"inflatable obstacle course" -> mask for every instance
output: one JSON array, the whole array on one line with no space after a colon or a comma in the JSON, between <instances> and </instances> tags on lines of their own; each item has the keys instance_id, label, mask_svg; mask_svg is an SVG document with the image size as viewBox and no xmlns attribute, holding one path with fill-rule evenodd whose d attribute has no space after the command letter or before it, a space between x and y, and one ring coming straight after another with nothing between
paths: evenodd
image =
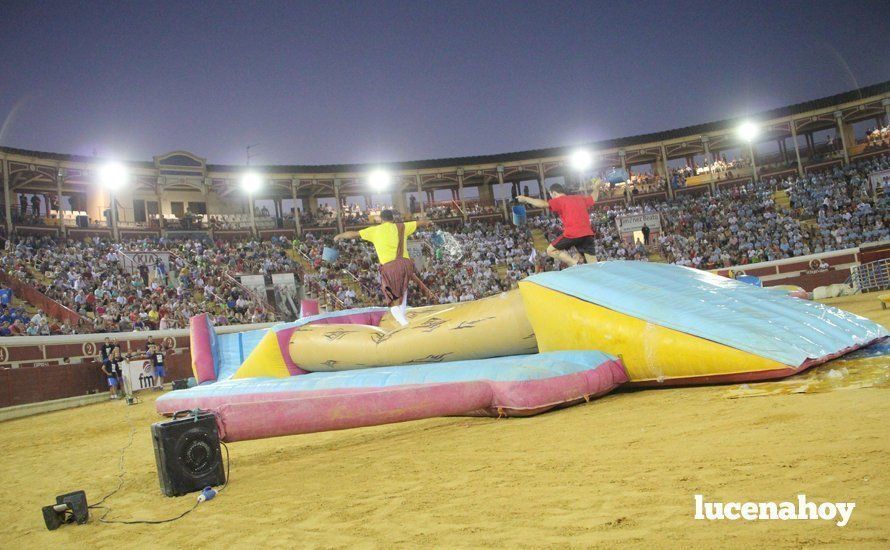
<instances>
[{"instance_id":1,"label":"inflatable obstacle course","mask_svg":"<svg viewBox=\"0 0 890 550\"><path fill-rule=\"evenodd\" d=\"M157 410L166 415L182 409L204 408L216 413L222 435L228 441L373 425L445 415L524 416L597 397L624 383L643 385L706 383L782 378L887 337L884 327L841 310L697 270L670 265L639 262L604 262L528 277L517 290L471 302L410 309L406 328L394 323L386 308L366 308L319 315L261 330L217 336L204 315L192 319L192 366L200 386L167 394L157 400Z\"/></svg>"}]
</instances>

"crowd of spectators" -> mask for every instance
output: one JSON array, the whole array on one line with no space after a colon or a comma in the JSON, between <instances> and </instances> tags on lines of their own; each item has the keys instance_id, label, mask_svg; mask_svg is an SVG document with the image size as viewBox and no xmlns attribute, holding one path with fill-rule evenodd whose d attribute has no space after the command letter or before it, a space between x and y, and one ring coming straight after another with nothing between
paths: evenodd
<instances>
[{"instance_id":1,"label":"crowd of spectators","mask_svg":"<svg viewBox=\"0 0 890 550\"><path fill-rule=\"evenodd\" d=\"M43 311L38 309L32 316L22 307L18 307L8 304L0 304L0 336L33 336L40 335L47 336L57 334L69 334L73 331L68 324L49 317Z\"/></svg>"},{"instance_id":2,"label":"crowd of spectators","mask_svg":"<svg viewBox=\"0 0 890 550\"><path fill-rule=\"evenodd\" d=\"M285 253L290 244L280 239L234 243L193 240L147 239L117 243L95 238L81 241L30 237L8 242L0 261L0 268L35 288L46 296L88 320L93 332L107 332L181 328L187 326L189 316L204 312L209 313L216 324L230 324L275 321L274 314L264 301L235 280L239 274L261 274L269 278L274 273L298 271L300 267ZM140 251L168 251L169 262L156 261L155 265L128 266L124 253ZM53 334L79 329L62 323Z\"/></svg>"},{"instance_id":3,"label":"crowd of spectators","mask_svg":"<svg viewBox=\"0 0 890 550\"><path fill-rule=\"evenodd\" d=\"M431 220L444 219L455 219L463 217L460 210L456 204L446 204L444 205L440 205L428 206L425 210L426 217Z\"/></svg>"},{"instance_id":4,"label":"crowd of spectators","mask_svg":"<svg viewBox=\"0 0 890 550\"><path fill-rule=\"evenodd\" d=\"M886 127L870 129L870 130L866 132L866 147L865 151L879 150L890 147L890 126L884 126Z\"/></svg>"},{"instance_id":5,"label":"crowd of spectators","mask_svg":"<svg viewBox=\"0 0 890 550\"><path fill-rule=\"evenodd\" d=\"M337 227L337 216L334 208L326 204L319 204L315 213L308 211L300 213L300 222L302 227L313 227L318 228L333 227Z\"/></svg>"},{"instance_id":6,"label":"crowd of spectators","mask_svg":"<svg viewBox=\"0 0 890 550\"><path fill-rule=\"evenodd\" d=\"M310 295L324 296L330 307L343 308L382 303L375 252L370 244L359 240L338 243L339 258L331 263L323 260L324 246L334 246L330 239L309 232L293 244L279 237L264 241L231 242L189 239L146 239L116 243L98 239L79 241L29 237L8 242L0 260L0 268L86 318L96 331L123 331L184 327L190 315L208 311L216 324L269 321L275 317L264 301L235 281L242 274L262 274L269 284L272 273L293 272ZM647 261L653 254L675 264L707 269L742 265L835 250L890 238L890 188L873 194L867 175L871 172L890 169L890 156L885 155L812 175L742 184L716 192L636 205L623 203L591 211L597 258ZM448 227L460 253L451 256L433 245L432 230L418 232L415 237L427 249L418 276L430 293L412 292L412 305L459 302L480 298L515 286L516 282L531 273L558 268L551 259L535 252L532 230L541 230L548 241L561 233L561 223L551 215L530 217L527 225L518 227L499 219L470 221ZM0 334L63 334L77 329L38 312L33 315L7 304L0 308ZM615 226L618 216L658 212L661 226L648 243L623 239ZM169 251L169 263L129 268L122 259L126 251ZM432 206L425 211L431 219L461 217L455 206ZM787 192L790 209L775 203L776 190ZM470 214L499 213L495 207L478 206ZM355 220L366 221L358 209Z\"/></svg>"}]
</instances>

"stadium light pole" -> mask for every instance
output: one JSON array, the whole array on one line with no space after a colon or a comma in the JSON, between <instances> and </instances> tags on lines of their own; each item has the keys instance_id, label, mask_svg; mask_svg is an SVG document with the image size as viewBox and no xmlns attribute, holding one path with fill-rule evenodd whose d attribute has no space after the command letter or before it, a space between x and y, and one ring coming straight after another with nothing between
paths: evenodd
<instances>
[{"instance_id":1,"label":"stadium light pole","mask_svg":"<svg viewBox=\"0 0 890 550\"><path fill-rule=\"evenodd\" d=\"M753 147L753 141L759 134L759 127L752 122L746 121L738 127L738 135L747 142L752 165L753 175L753 181L756 186L757 178L757 167Z\"/></svg>"},{"instance_id":2,"label":"stadium light pole","mask_svg":"<svg viewBox=\"0 0 890 550\"><path fill-rule=\"evenodd\" d=\"M249 214L251 225L251 230L255 236L257 233L257 229L255 217L254 194L261 189L263 182L260 176L254 172L248 172L243 175L240 182L242 190L247 194Z\"/></svg>"},{"instance_id":3,"label":"stadium light pole","mask_svg":"<svg viewBox=\"0 0 890 550\"><path fill-rule=\"evenodd\" d=\"M579 181L579 190L583 185L583 174L589 169L593 162L592 156L590 152L583 149L579 149L572 153L570 157L570 165L578 173Z\"/></svg>"},{"instance_id":4,"label":"stadium light pole","mask_svg":"<svg viewBox=\"0 0 890 550\"><path fill-rule=\"evenodd\" d=\"M99 175L99 183L109 192L112 236L115 241L119 239L118 221L116 199L116 191L120 190L127 182L129 177L129 173L124 165L116 162L112 162L107 164L100 168Z\"/></svg>"}]
</instances>

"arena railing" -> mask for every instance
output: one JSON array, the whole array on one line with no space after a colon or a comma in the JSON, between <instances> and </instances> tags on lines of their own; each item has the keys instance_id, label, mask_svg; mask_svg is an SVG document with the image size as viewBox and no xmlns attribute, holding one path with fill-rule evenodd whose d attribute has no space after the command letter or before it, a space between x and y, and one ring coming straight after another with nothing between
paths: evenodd
<instances>
[{"instance_id":1,"label":"arena railing","mask_svg":"<svg viewBox=\"0 0 890 550\"><path fill-rule=\"evenodd\" d=\"M885 290L890 288L890 260L885 258L857 266L851 267L851 275L850 280L852 285L857 291L864 292L869 292Z\"/></svg>"},{"instance_id":2,"label":"arena railing","mask_svg":"<svg viewBox=\"0 0 890 550\"><path fill-rule=\"evenodd\" d=\"M47 296L31 285L10 274L0 271L0 282L12 289L15 295L34 306L42 310L51 317L68 323L80 332L92 332L93 326L89 320L57 301Z\"/></svg>"},{"instance_id":3,"label":"arena railing","mask_svg":"<svg viewBox=\"0 0 890 550\"><path fill-rule=\"evenodd\" d=\"M229 282L240 291L245 293L248 297L266 310L271 311L278 319L279 313L273 305L264 297L255 292L251 289L245 286L227 271L223 271L223 278ZM182 259L174 250L165 250L170 254L171 258Z\"/></svg>"},{"instance_id":4,"label":"arena railing","mask_svg":"<svg viewBox=\"0 0 890 550\"><path fill-rule=\"evenodd\" d=\"M227 272L224 272L224 278L227 278L231 284L249 296L251 300L256 302L267 310L270 311L278 317L278 312L265 296L262 296L252 289L245 286L233 276Z\"/></svg>"},{"instance_id":5,"label":"arena railing","mask_svg":"<svg viewBox=\"0 0 890 550\"><path fill-rule=\"evenodd\" d=\"M306 280L305 273L302 279L303 285L308 287L317 293L320 297L324 298L325 302L329 299L340 309L345 309L346 307L342 300L329 290L325 288L319 283L311 279ZM306 254L299 249L295 249L300 256L306 261L307 265L311 267L313 263L312 259Z\"/></svg>"}]
</instances>

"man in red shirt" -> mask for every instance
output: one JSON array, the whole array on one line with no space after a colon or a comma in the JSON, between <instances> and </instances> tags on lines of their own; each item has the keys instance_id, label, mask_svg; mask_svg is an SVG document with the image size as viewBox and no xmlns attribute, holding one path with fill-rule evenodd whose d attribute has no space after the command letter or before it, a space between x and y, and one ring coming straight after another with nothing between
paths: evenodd
<instances>
[{"instance_id":1,"label":"man in red shirt","mask_svg":"<svg viewBox=\"0 0 890 550\"><path fill-rule=\"evenodd\" d=\"M563 234L552 242L547 249L547 254L557 260L561 261L569 266L574 266L579 262L567 251L573 247L583 254L587 263L596 263L594 233L591 225L588 210L598 199L600 188L596 181L591 195L568 195L561 184L553 184L548 190L551 197L549 201L541 200L522 195L517 197L518 201L528 204L533 207L548 208L558 215L564 226Z\"/></svg>"}]
</instances>

